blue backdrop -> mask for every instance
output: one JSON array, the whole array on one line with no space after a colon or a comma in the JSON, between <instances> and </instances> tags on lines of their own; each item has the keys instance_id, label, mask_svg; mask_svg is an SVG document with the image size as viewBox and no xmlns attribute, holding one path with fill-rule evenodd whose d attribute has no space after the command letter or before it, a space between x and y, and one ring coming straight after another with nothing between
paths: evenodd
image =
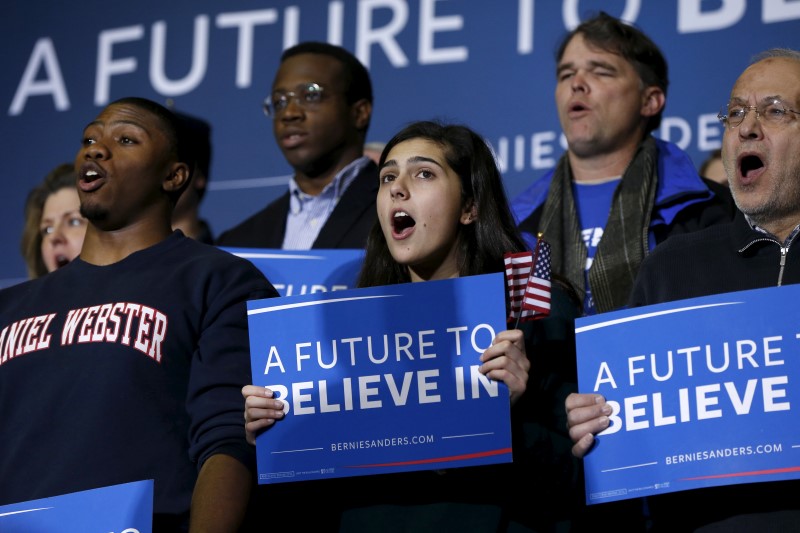
<instances>
[{"instance_id":1,"label":"blue backdrop","mask_svg":"<svg viewBox=\"0 0 800 533\"><path fill-rule=\"evenodd\" d=\"M134 3L112 3L93 0L65 3L48 0L11 0L0 20L0 100L4 109L0 130L4 168L0 234L0 286L15 282L26 276L19 248L25 194L56 164L75 157L84 125L109 101L128 95L144 96L165 103L171 98L176 109L208 119L213 128L213 157L210 188L201 212L218 235L282 193L290 171L274 142L270 123L260 110L283 49L301 40L324 40L340 44L355 53L368 66L374 82L375 106L368 140L386 140L408 121L438 117L467 123L486 137L498 152L509 195L514 196L553 165L564 149L554 104L555 46L566 31L601 9L632 22L646 31L663 50L670 64L670 84L664 122L658 136L681 144L699 165L709 151L719 146L721 131L715 117L737 76L755 53L774 46L800 48L800 0L429 0L229 0L223 3L210 0L140 0Z\"/></svg>"}]
</instances>

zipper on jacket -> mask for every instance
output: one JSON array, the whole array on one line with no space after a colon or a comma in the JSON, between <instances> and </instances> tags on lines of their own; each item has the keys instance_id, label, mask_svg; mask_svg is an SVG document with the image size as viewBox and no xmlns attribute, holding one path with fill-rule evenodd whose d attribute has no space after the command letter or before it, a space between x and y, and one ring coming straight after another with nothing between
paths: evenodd
<instances>
[{"instance_id":1,"label":"zipper on jacket","mask_svg":"<svg viewBox=\"0 0 800 533\"><path fill-rule=\"evenodd\" d=\"M786 259L788 251L788 247L780 246L781 252L780 267L777 286L782 286L782 279L786 262Z\"/></svg>"},{"instance_id":2,"label":"zipper on jacket","mask_svg":"<svg viewBox=\"0 0 800 533\"><path fill-rule=\"evenodd\" d=\"M782 278L783 276L789 249L797 239L798 235L800 235L800 232L796 232L792 237L786 245L785 248L781 243L781 253L780 270L778 280L778 286L782 286Z\"/></svg>"},{"instance_id":3,"label":"zipper on jacket","mask_svg":"<svg viewBox=\"0 0 800 533\"><path fill-rule=\"evenodd\" d=\"M781 243L775 239L767 237L757 238L751 241L737 251L742 253L757 242L771 242L776 244L779 246L781 254L779 265L779 273L777 281L777 286L781 286L786 263L787 256L789 249L797 235L784 247Z\"/></svg>"}]
</instances>

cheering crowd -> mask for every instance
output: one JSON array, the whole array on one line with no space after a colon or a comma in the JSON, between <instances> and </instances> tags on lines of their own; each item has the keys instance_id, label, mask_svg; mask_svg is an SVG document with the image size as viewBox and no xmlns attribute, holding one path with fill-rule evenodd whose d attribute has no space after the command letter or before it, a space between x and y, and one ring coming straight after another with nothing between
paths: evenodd
<instances>
[{"instance_id":1,"label":"cheering crowd","mask_svg":"<svg viewBox=\"0 0 800 533\"><path fill-rule=\"evenodd\" d=\"M556 51L555 105L569 147L552 171L509 200L491 146L468 125L429 120L410 123L390 138L375 161L364 153L374 98L368 70L348 51L332 44L305 41L284 51L265 106L277 144L294 172L285 194L217 238L196 214L209 175L208 125L140 97L115 100L88 119L74 163L58 165L28 197L22 248L31 280L0 291L0 505L144 479L155 479L153 531L227 532L296 529L323 531L517 531L562 532L607 528L614 531L800 531L800 502L795 481L739 484L591 505L585 503L582 461L611 421L611 407L602 395L578 392L574 320L623 308L800 282L800 259L794 241L800 230L800 52L783 48L765 50L738 76L720 120L725 128L721 156L726 185L699 173L686 152L654 136L667 101L669 65L656 44L639 29L601 12L569 32ZM511 321L479 358L479 373L508 387L514 461L504 464L261 485L255 475L255 436L268 440L286 415L273 391L252 385L246 301L279 296L270 282L254 265L219 248L365 249L357 287L427 282L505 271L504 257L539 248L547 243L551 286L549 313L538 320Z\"/></svg>"}]
</instances>

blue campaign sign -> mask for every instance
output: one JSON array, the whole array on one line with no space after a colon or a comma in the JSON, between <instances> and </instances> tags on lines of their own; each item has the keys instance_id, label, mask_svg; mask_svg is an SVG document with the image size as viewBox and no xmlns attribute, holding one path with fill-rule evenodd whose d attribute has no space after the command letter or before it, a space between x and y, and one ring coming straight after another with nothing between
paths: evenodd
<instances>
[{"instance_id":1,"label":"blue campaign sign","mask_svg":"<svg viewBox=\"0 0 800 533\"><path fill-rule=\"evenodd\" d=\"M506 328L503 273L464 278L313 294L248 302L253 384L270 387L284 403L285 418L256 438L259 484L511 462L509 391L504 384L487 379L478 372L480 354L489 347L495 335Z\"/></svg>"},{"instance_id":2,"label":"blue campaign sign","mask_svg":"<svg viewBox=\"0 0 800 533\"><path fill-rule=\"evenodd\" d=\"M343 290L355 287L364 256L364 249L317 249L306 251L288 251L276 249L266 249L222 247L222 249L249 260L265 274L281 296L290 296Z\"/></svg>"},{"instance_id":3,"label":"blue campaign sign","mask_svg":"<svg viewBox=\"0 0 800 533\"><path fill-rule=\"evenodd\" d=\"M597 445L585 458L587 504L591 504L711 486L792 479L800 477L800 433L797 418L800 401L800 329L797 319L796 303L800 297L800 286L793 285L697 298L603 314L576 320L580 391L602 393L614 408L611 426L597 437Z\"/></svg>"},{"instance_id":4,"label":"blue campaign sign","mask_svg":"<svg viewBox=\"0 0 800 533\"><path fill-rule=\"evenodd\" d=\"M122 484L8 505L0 506L0 531L7 533L52 532L68 533L109 532L148 533L152 531L153 500L153 479Z\"/></svg>"}]
</instances>

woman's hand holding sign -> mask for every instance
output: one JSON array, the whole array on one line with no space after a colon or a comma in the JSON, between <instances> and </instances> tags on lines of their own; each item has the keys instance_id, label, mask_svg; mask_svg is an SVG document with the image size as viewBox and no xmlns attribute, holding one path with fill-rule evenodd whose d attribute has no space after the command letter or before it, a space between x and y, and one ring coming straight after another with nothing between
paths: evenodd
<instances>
[{"instance_id":1,"label":"woman's hand holding sign","mask_svg":"<svg viewBox=\"0 0 800 533\"><path fill-rule=\"evenodd\" d=\"M523 332L519 329L500 331L493 340L492 345L479 357L482 364L479 370L483 374L494 380L503 382L508 386L511 398L512 407L520 397L524 394L528 380L528 374L530 367L530 362L526 354Z\"/></svg>"},{"instance_id":2,"label":"woman's hand holding sign","mask_svg":"<svg viewBox=\"0 0 800 533\"><path fill-rule=\"evenodd\" d=\"M255 438L257 433L273 425L276 420L281 420L284 416L284 404L280 401L273 398L273 393L269 388L252 385L248 385L242 388L242 394L245 399L245 424L247 442L255 446Z\"/></svg>"}]
</instances>

